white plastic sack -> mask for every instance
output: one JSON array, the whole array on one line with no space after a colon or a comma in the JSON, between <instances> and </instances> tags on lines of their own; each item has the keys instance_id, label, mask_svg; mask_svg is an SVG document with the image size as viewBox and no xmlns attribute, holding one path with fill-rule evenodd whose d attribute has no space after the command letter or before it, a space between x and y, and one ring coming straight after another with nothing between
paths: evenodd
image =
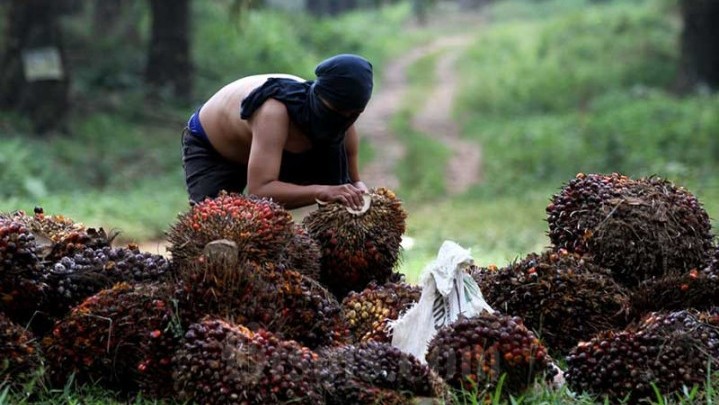
<instances>
[{"instance_id":1,"label":"white plastic sack","mask_svg":"<svg viewBox=\"0 0 719 405\"><path fill-rule=\"evenodd\" d=\"M426 363L425 356L428 344L438 329L457 320L460 314L469 317L477 315L484 311L495 312L484 299L479 287L472 277L463 270L474 263L470 251L451 241L445 241L442 245L435 260L426 266L423 271L420 282L422 289L420 300L401 317L389 325L393 335L392 345L407 353L412 354L421 361Z\"/></svg>"}]
</instances>

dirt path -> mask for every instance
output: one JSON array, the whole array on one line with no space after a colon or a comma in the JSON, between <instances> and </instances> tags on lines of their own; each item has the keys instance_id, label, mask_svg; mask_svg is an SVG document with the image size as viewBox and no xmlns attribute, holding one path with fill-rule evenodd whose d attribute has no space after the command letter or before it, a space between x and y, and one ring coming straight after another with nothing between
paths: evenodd
<instances>
[{"instance_id":1,"label":"dirt path","mask_svg":"<svg viewBox=\"0 0 719 405\"><path fill-rule=\"evenodd\" d=\"M462 193L481 180L481 150L478 144L460 139L459 129L452 116L453 101L457 93L458 82L454 64L464 48L469 45L473 37L469 32L460 35L443 36L428 44L412 50L389 62L385 69L385 73L381 80L381 85L357 125L360 134L368 139L375 153L373 160L362 169L362 177L370 187L383 186L395 189L400 185L396 175L396 165L404 156L405 150L402 144L390 130L391 118L405 106L405 99L408 90L407 69L421 58L436 53L442 53L433 76L434 88L427 96L426 105L412 118L412 125L414 129L442 142L451 150L452 156L445 170L445 182L448 194Z\"/></svg>"}]
</instances>

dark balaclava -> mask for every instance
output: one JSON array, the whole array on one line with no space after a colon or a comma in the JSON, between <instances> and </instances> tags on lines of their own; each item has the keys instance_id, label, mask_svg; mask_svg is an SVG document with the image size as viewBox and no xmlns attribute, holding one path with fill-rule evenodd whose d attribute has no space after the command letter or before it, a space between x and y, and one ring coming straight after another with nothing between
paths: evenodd
<instances>
[{"instance_id":1,"label":"dark balaclava","mask_svg":"<svg viewBox=\"0 0 719 405\"><path fill-rule=\"evenodd\" d=\"M360 56L348 54L340 54L327 59L318 64L315 70L316 81L299 82L290 79L270 78L261 86L251 92L241 103L241 118L247 119L269 98L275 98L286 105L290 118L304 131L315 145L336 145L343 142L346 130L354 123L358 116L355 112L363 111L370 98L373 86L373 75L371 63ZM331 104L331 108L321 101Z\"/></svg>"}]
</instances>

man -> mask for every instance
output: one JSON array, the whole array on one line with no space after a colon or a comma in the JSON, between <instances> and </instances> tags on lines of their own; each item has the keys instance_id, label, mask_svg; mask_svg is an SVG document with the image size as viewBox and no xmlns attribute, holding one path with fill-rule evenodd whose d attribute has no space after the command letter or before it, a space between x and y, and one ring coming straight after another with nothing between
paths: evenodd
<instances>
[{"instance_id":1,"label":"man","mask_svg":"<svg viewBox=\"0 0 719 405\"><path fill-rule=\"evenodd\" d=\"M358 55L340 54L321 62L315 69L316 81L306 81L296 76L284 74L269 74L249 76L230 83L218 91L192 115L183 133L183 161L186 183L191 203L197 203L208 197L213 198L222 190L256 195L271 198L289 209L310 205L318 201L338 201L356 210L363 206L363 195L368 189L360 179L358 165L358 135L353 124L363 111L371 96L373 84L372 64Z\"/></svg>"}]
</instances>

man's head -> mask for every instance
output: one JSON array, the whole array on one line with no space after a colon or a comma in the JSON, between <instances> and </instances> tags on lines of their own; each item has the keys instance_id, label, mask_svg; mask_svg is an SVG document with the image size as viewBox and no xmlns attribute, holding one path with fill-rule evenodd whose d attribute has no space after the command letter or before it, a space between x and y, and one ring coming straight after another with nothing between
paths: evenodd
<instances>
[{"instance_id":1,"label":"man's head","mask_svg":"<svg viewBox=\"0 0 719 405\"><path fill-rule=\"evenodd\" d=\"M340 54L327 59L318 64L315 70L316 78L312 85L309 97L311 115L311 130L316 139L327 142L336 142L341 141L345 131L351 126L366 106L371 96L373 85L373 75L371 63L360 56L348 54Z\"/></svg>"}]
</instances>

